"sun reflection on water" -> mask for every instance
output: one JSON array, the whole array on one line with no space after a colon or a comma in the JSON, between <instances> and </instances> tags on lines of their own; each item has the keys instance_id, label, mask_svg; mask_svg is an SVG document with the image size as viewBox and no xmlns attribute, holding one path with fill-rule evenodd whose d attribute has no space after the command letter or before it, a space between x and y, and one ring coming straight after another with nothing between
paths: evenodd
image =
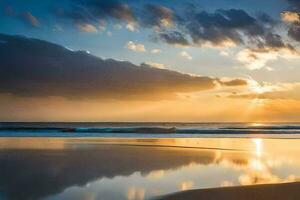
<instances>
[{"instance_id":1,"label":"sun reflection on water","mask_svg":"<svg viewBox=\"0 0 300 200\"><path fill-rule=\"evenodd\" d=\"M130 187L129 189L128 187L127 195L127 199L130 200L144 200L145 196L145 189L143 188L134 187Z\"/></svg>"},{"instance_id":2,"label":"sun reflection on water","mask_svg":"<svg viewBox=\"0 0 300 200\"><path fill-rule=\"evenodd\" d=\"M179 186L179 189L182 191L190 189L194 186L194 182L192 181L186 181L182 182Z\"/></svg>"},{"instance_id":3,"label":"sun reflection on water","mask_svg":"<svg viewBox=\"0 0 300 200\"><path fill-rule=\"evenodd\" d=\"M257 157L261 157L262 156L263 146L263 140L260 138L256 138L252 139L252 140L255 145L255 153Z\"/></svg>"}]
</instances>

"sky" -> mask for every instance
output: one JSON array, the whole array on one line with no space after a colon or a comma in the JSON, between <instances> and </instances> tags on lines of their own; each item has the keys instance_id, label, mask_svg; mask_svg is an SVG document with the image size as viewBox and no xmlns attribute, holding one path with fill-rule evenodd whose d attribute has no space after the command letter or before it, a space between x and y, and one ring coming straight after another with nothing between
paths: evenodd
<instances>
[{"instance_id":1,"label":"sky","mask_svg":"<svg viewBox=\"0 0 300 200\"><path fill-rule=\"evenodd\" d=\"M192 121L196 122L217 121L300 121L300 46L300 2L296 0L189 0L185 1L139 0L62 0L58 1L48 0L0 0L0 56L1 60L0 73L0 121Z\"/></svg>"}]
</instances>

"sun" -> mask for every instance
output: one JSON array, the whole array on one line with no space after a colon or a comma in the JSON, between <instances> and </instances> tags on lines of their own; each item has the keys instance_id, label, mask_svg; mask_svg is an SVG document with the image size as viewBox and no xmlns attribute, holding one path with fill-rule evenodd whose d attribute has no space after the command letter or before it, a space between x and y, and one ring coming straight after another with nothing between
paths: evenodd
<instances>
[{"instance_id":1,"label":"sun","mask_svg":"<svg viewBox=\"0 0 300 200\"><path fill-rule=\"evenodd\" d=\"M271 85L267 85L263 83L260 83L254 80L255 79L251 79L248 81L249 87L249 89L255 93L259 95L265 93L265 92L269 92L273 90L273 87Z\"/></svg>"}]
</instances>

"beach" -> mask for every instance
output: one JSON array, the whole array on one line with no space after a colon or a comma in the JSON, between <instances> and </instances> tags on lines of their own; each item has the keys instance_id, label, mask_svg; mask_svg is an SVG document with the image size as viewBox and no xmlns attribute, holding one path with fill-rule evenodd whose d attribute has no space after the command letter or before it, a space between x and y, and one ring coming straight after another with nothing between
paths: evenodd
<instances>
[{"instance_id":1,"label":"beach","mask_svg":"<svg viewBox=\"0 0 300 200\"><path fill-rule=\"evenodd\" d=\"M168 0L57 0L0 0L0 200L206 200L300 200L300 0Z\"/></svg>"},{"instance_id":2,"label":"beach","mask_svg":"<svg viewBox=\"0 0 300 200\"><path fill-rule=\"evenodd\" d=\"M197 199L214 200L223 199L238 200L242 199L243 200L281 200L285 199L290 200L296 200L300 198L300 183L285 183L281 184L257 185L253 186L233 187L229 187L209 189L193 190L174 194L158 198L156 199L167 200L193 200Z\"/></svg>"},{"instance_id":3,"label":"beach","mask_svg":"<svg viewBox=\"0 0 300 200\"><path fill-rule=\"evenodd\" d=\"M97 138L34 137L0 137L0 199L45 199L49 200L64 199L97 199L114 200L123 199L132 200L153 199L157 198L164 199L220 199L218 195L225 196L229 199L247 199L242 196L245 195L252 199L270 199L275 193L278 200L284 194L289 199L298 194L296 190L298 184L286 184L297 182L300 172L299 148L300 140L296 139L226 138ZM276 184L270 186L261 184ZM276 193L270 192L276 189Z\"/></svg>"}]
</instances>

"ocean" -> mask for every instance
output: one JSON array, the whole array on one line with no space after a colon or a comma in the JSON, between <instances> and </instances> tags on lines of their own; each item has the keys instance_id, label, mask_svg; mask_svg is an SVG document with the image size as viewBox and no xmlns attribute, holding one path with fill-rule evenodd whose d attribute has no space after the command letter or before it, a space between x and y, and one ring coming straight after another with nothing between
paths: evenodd
<instances>
[{"instance_id":1,"label":"ocean","mask_svg":"<svg viewBox=\"0 0 300 200\"><path fill-rule=\"evenodd\" d=\"M137 122L73 122L71 123L59 122L0 122L0 137L104 137L147 138L188 138L211 137L251 137L274 138L300 138L300 123L179 123L169 122L163 123L145 122L141 123Z\"/></svg>"}]
</instances>

